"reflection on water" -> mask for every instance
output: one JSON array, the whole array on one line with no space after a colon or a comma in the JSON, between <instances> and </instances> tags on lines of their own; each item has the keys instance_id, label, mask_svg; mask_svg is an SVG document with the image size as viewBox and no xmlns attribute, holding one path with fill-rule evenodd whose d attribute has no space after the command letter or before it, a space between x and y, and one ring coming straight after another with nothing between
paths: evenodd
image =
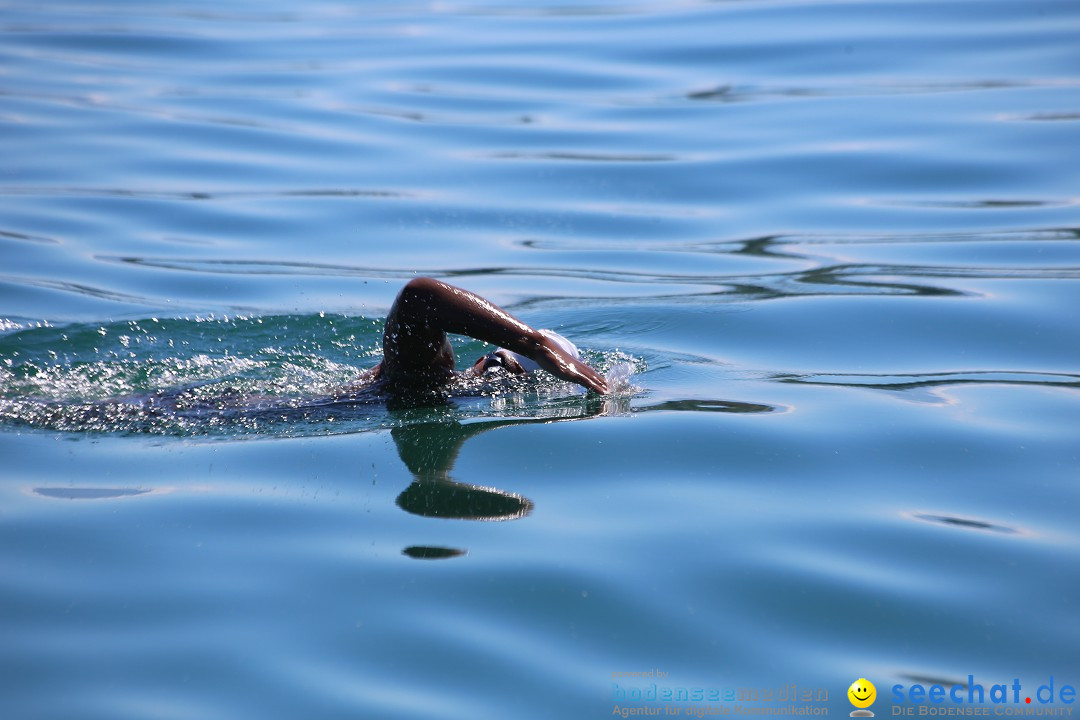
<instances>
[{"instance_id":1,"label":"reflection on water","mask_svg":"<svg viewBox=\"0 0 1080 720\"><path fill-rule=\"evenodd\" d=\"M513 426L595 417L600 414L600 405L593 404L591 411L587 408L576 418L515 418L488 420L475 420L465 423L453 421L415 423L393 428L391 434L400 457L414 477L413 483L397 497L397 505L408 512L426 517L494 521L518 519L528 514L534 505L528 498L496 488L458 482L450 476L454 463L465 441L481 433Z\"/></svg>"},{"instance_id":2,"label":"reflection on water","mask_svg":"<svg viewBox=\"0 0 1080 720\"><path fill-rule=\"evenodd\" d=\"M560 405L530 409L536 416L459 421L445 418L437 422L411 422L392 428L391 434L400 457L414 477L413 483L396 498L397 505L409 513L432 518L496 521L521 519L532 511L534 504L529 498L497 488L455 481L451 475L454 464L465 442L479 434L519 426L583 420L630 413L675 412L770 413L779 409L768 405L716 400L673 400L630 408L628 396L584 399L572 406ZM404 551L406 555L428 559L462 556L468 551L411 546ZM498 398L495 406L505 411L508 398ZM506 475L501 472L491 474L496 477Z\"/></svg>"}]
</instances>

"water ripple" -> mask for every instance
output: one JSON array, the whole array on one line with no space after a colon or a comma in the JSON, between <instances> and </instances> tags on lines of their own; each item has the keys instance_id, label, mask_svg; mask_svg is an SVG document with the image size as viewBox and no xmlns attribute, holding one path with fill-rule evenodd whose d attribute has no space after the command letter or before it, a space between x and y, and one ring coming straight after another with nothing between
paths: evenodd
<instances>
[{"instance_id":1,"label":"water ripple","mask_svg":"<svg viewBox=\"0 0 1080 720\"><path fill-rule=\"evenodd\" d=\"M965 296L969 292L895 279L946 278L1016 279L1080 279L1080 268L1064 267L1034 268L929 266L856 264L828 266L790 273L744 275L738 274L692 274L580 269L576 267L526 267L496 266L463 268L452 270L429 268L385 268L291 261L280 262L245 260L96 256L99 260L143 267L203 273L252 275L290 275L389 278L406 278L428 274L454 278L485 275L579 278L614 283L639 283L665 285L715 286L703 294L714 295L725 288L730 292L761 297L799 296L821 294L827 286L830 293L889 293L946 296Z\"/></svg>"},{"instance_id":2,"label":"water ripple","mask_svg":"<svg viewBox=\"0 0 1080 720\"><path fill-rule=\"evenodd\" d=\"M66 293L71 293L82 296L118 302L145 305L152 305L153 303L148 297L135 295L107 288L93 286L81 283L47 278L31 278L0 275L0 282L5 282L20 286L56 290Z\"/></svg>"},{"instance_id":3,"label":"water ripple","mask_svg":"<svg viewBox=\"0 0 1080 720\"><path fill-rule=\"evenodd\" d=\"M1080 204L1080 198L1038 199L1012 199L998 198L996 199L959 199L889 200L873 201L886 205L904 206L918 208L941 209L985 210L1012 209L1030 209L1060 207L1070 207Z\"/></svg>"},{"instance_id":4,"label":"water ripple","mask_svg":"<svg viewBox=\"0 0 1080 720\"><path fill-rule=\"evenodd\" d=\"M849 98L883 96L964 93L975 91L988 91L1039 88L1067 88L1080 86L1080 81L1065 77L1037 80L1012 80L994 79L947 82L882 82L871 84L850 84L826 86L766 86L721 84L687 92L680 97L693 101L718 102L741 102L774 98L794 99L833 98Z\"/></svg>"},{"instance_id":5,"label":"water ripple","mask_svg":"<svg viewBox=\"0 0 1080 720\"><path fill-rule=\"evenodd\" d=\"M53 238L17 232L0 230L0 238L4 238L26 242L41 244L57 244L60 242Z\"/></svg>"},{"instance_id":6,"label":"water ripple","mask_svg":"<svg viewBox=\"0 0 1080 720\"><path fill-rule=\"evenodd\" d=\"M1027 371L982 371L943 373L930 373L911 375L890 374L885 375L831 374L796 375L777 375L773 379L782 382L816 385L846 386L897 391L973 384L982 385L1031 385L1080 389L1080 375L1060 373L1042 373Z\"/></svg>"},{"instance_id":7,"label":"water ripple","mask_svg":"<svg viewBox=\"0 0 1080 720\"><path fill-rule=\"evenodd\" d=\"M34 196L47 197L66 196L89 197L117 197L158 200L162 199L183 201L228 200L290 197L307 198L401 198L414 197L414 193L384 189L307 189L256 191L233 190L229 191L160 191L140 189L77 187L0 187L0 196ZM23 236L18 239L34 239ZM8 236L12 233L1 233ZM44 243L48 240L37 240Z\"/></svg>"},{"instance_id":8,"label":"water ripple","mask_svg":"<svg viewBox=\"0 0 1080 720\"><path fill-rule=\"evenodd\" d=\"M137 488L103 488L81 487L33 487L33 493L41 497L71 500L111 500L136 496L161 491L156 490Z\"/></svg>"},{"instance_id":9,"label":"water ripple","mask_svg":"<svg viewBox=\"0 0 1080 720\"><path fill-rule=\"evenodd\" d=\"M673 155L661 154L621 153L604 153L562 152L551 151L540 153L504 152L491 154L487 157L498 159L525 159L579 162L621 163L652 163L681 161L679 157Z\"/></svg>"},{"instance_id":10,"label":"water ripple","mask_svg":"<svg viewBox=\"0 0 1080 720\"><path fill-rule=\"evenodd\" d=\"M918 520L947 527L988 532L1007 535L1021 534L1021 530L984 520L929 513L910 513L909 517Z\"/></svg>"}]
</instances>

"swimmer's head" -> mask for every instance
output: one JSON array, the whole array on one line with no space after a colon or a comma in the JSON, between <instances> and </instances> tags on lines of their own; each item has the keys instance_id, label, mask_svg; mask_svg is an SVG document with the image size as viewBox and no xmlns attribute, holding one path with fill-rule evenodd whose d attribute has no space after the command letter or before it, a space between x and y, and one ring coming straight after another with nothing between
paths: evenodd
<instances>
[{"instance_id":1,"label":"swimmer's head","mask_svg":"<svg viewBox=\"0 0 1080 720\"><path fill-rule=\"evenodd\" d=\"M516 355L504 349L498 349L478 359L473 366L473 371L478 374L482 374L489 371L500 369L512 374L524 374L528 372L525 368L521 366L515 358Z\"/></svg>"}]
</instances>

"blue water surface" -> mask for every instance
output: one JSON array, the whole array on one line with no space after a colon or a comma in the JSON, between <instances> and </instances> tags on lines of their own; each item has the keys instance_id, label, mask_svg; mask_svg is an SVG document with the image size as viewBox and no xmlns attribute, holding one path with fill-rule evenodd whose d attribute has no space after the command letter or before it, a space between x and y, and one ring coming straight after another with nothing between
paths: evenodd
<instances>
[{"instance_id":1,"label":"blue water surface","mask_svg":"<svg viewBox=\"0 0 1080 720\"><path fill-rule=\"evenodd\" d=\"M846 717L849 684L865 677L877 685L877 717L912 709L911 686L1022 683L1019 699L984 710L1076 710L1059 692L1080 682L1080 74L1080 6L1072 0L396 2L8 2L0 3L0 690L0 718L592 718L638 710L670 715L802 711ZM602 399L549 380L424 408L312 402L380 360L383 320L401 285L428 274L481 293L534 326L558 329L601 369L630 366L632 387ZM193 410L152 411L127 399L179 392ZM735 700L663 700L661 691L746 691ZM479 341L454 340L461 364L489 349ZM259 413L235 410L234 397L270 398ZM1057 696L1047 705L1035 690L1051 681Z\"/></svg>"}]
</instances>

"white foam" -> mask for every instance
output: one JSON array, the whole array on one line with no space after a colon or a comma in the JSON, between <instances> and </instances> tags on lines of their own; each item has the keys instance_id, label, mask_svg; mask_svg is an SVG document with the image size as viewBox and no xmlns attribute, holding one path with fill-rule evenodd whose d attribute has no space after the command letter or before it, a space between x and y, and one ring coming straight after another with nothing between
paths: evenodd
<instances>
[{"instance_id":1,"label":"white foam","mask_svg":"<svg viewBox=\"0 0 1080 720\"><path fill-rule=\"evenodd\" d=\"M633 389L630 379L633 374L634 369L630 362L615 362L607 371L605 376L610 393L615 394L627 392Z\"/></svg>"}]
</instances>

